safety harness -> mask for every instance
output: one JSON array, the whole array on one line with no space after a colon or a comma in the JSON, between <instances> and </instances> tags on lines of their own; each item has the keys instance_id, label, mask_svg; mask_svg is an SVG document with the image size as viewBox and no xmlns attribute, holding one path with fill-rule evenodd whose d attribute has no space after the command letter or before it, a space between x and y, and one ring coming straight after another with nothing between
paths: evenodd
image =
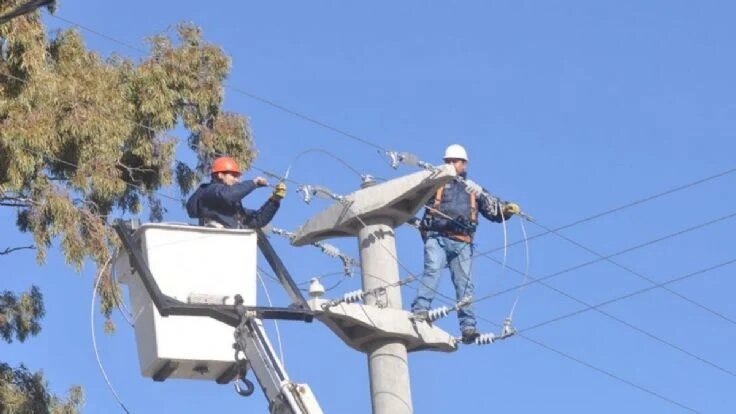
<instances>
[{"instance_id":1,"label":"safety harness","mask_svg":"<svg viewBox=\"0 0 736 414\"><path fill-rule=\"evenodd\" d=\"M473 237L471 234L458 232L444 231L441 234L451 239L468 243L472 243ZM432 215L436 212L440 212L440 207L444 190L444 186L437 189L433 205L433 209L428 210L428 214ZM470 193L470 205L471 209L470 214L470 221L474 226L477 222L477 202L475 193Z\"/></svg>"}]
</instances>

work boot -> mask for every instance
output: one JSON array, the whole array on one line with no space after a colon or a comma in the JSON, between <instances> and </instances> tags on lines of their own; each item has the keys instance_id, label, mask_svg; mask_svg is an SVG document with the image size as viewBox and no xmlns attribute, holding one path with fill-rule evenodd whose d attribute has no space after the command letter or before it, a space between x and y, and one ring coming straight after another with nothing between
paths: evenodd
<instances>
[{"instance_id":1,"label":"work boot","mask_svg":"<svg viewBox=\"0 0 736 414\"><path fill-rule=\"evenodd\" d=\"M466 326L461 329L462 335L462 342L465 344L470 344L474 342L480 335L476 327L474 326Z\"/></svg>"},{"instance_id":2,"label":"work boot","mask_svg":"<svg viewBox=\"0 0 736 414\"><path fill-rule=\"evenodd\" d=\"M428 319L428 311L426 310L413 310L412 313L411 319L415 321L416 322L429 322Z\"/></svg>"}]
</instances>

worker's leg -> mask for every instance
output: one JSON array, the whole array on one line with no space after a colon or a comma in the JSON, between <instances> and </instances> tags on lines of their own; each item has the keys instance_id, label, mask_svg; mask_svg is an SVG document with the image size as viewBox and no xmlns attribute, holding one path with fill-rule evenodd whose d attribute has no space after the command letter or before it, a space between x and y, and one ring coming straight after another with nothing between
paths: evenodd
<instances>
[{"instance_id":1,"label":"worker's leg","mask_svg":"<svg viewBox=\"0 0 736 414\"><path fill-rule=\"evenodd\" d=\"M426 239L424 246L424 272L419 281L417 296L412 304L412 309L415 313L428 310L435 296L441 274L441 269L445 266L447 258L444 247L445 239L438 236L431 236Z\"/></svg>"},{"instance_id":2,"label":"worker's leg","mask_svg":"<svg viewBox=\"0 0 736 414\"><path fill-rule=\"evenodd\" d=\"M457 241L448 241L449 263L453 283L456 293L456 299L458 302L464 299L472 300L474 290L474 286L471 275L472 245L468 243ZM466 327L475 327L476 323L475 315L471 303L458 310L458 317L461 330Z\"/></svg>"}]
</instances>

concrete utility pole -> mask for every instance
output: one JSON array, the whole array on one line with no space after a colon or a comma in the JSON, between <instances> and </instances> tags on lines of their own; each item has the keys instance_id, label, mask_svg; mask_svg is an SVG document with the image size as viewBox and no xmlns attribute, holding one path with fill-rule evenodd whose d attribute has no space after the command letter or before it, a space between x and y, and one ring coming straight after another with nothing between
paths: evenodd
<instances>
[{"instance_id":1,"label":"concrete utility pole","mask_svg":"<svg viewBox=\"0 0 736 414\"><path fill-rule=\"evenodd\" d=\"M390 287L384 290L379 288L399 282L399 273L396 249L395 235L388 219L377 217L360 230L358 235L361 263L363 292L378 290L380 293L366 296L364 304L387 308L402 309L400 286ZM397 339L378 339L367 344L372 407L374 414L408 414L413 413L407 351L405 344Z\"/></svg>"},{"instance_id":2,"label":"concrete utility pole","mask_svg":"<svg viewBox=\"0 0 736 414\"><path fill-rule=\"evenodd\" d=\"M437 188L453 179L454 169L445 168L438 171L423 171L376 185L365 181L361 190L346 196L305 223L295 234L291 244L299 246L334 237L357 236L360 250L362 277L363 304L329 301L320 297L325 291L316 285L309 304L317 319L323 322L351 347L367 354L373 414L409 414L413 413L407 352L415 350L431 350L450 352L456 350L455 339L446 332L425 322L414 323L409 312L403 310L399 282L399 272L394 228L401 225L414 215Z\"/></svg>"}]
</instances>

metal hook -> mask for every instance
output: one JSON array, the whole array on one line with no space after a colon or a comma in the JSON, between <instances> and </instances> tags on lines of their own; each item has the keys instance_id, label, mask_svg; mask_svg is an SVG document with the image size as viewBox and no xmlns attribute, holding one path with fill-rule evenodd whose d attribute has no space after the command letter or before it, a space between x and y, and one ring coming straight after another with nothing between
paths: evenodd
<instances>
[{"instance_id":1,"label":"metal hook","mask_svg":"<svg viewBox=\"0 0 736 414\"><path fill-rule=\"evenodd\" d=\"M500 335L501 339L505 339L509 337L514 335L516 333L516 329L512 326L512 319L507 317L504 321L502 330Z\"/></svg>"},{"instance_id":2,"label":"metal hook","mask_svg":"<svg viewBox=\"0 0 736 414\"><path fill-rule=\"evenodd\" d=\"M244 397L247 397L253 394L255 388L253 383L244 377L234 383L235 389L238 394ZM245 386L245 388L242 388L239 381L241 381Z\"/></svg>"}]
</instances>

